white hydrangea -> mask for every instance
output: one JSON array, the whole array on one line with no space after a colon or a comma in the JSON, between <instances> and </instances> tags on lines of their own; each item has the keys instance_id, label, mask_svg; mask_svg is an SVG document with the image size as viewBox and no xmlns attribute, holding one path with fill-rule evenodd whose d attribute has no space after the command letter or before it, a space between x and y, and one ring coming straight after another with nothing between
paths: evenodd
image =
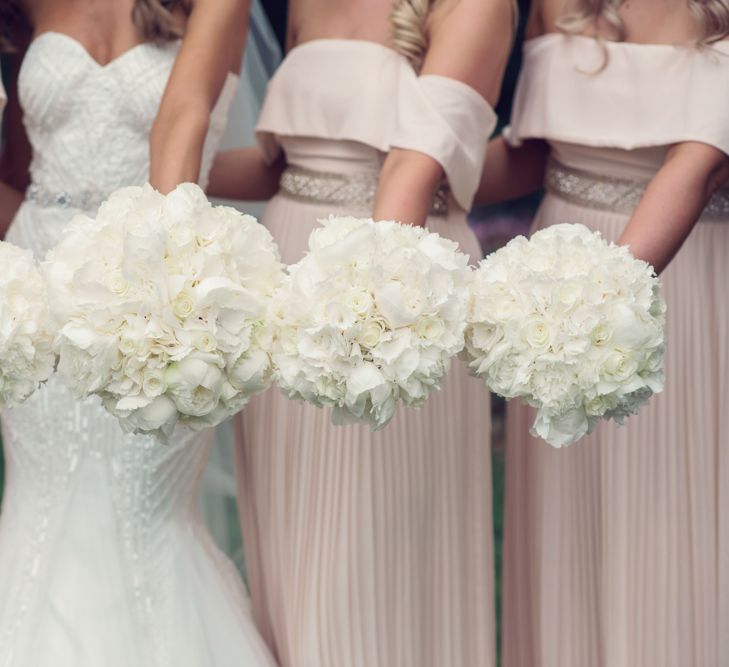
<instances>
[{"instance_id":1,"label":"white hydrangea","mask_svg":"<svg viewBox=\"0 0 729 667\"><path fill-rule=\"evenodd\" d=\"M28 398L54 371L56 360L52 345L56 329L49 310L46 286L33 258L31 251L22 249L8 243L0 242L0 339L0 408L14 408Z\"/></svg>"},{"instance_id":2,"label":"white hydrangea","mask_svg":"<svg viewBox=\"0 0 729 667\"><path fill-rule=\"evenodd\" d=\"M276 326L274 357L277 382L287 396L334 408L333 421L337 424L356 422L369 423L374 430L384 427L393 416L398 400L409 406L421 406L431 392L437 390L450 365L450 359L463 348L470 274L467 257L459 251L456 244L424 229L398 223L329 216L310 236L308 254L291 268L273 307Z\"/></svg>"},{"instance_id":3,"label":"white hydrangea","mask_svg":"<svg viewBox=\"0 0 729 667\"><path fill-rule=\"evenodd\" d=\"M664 382L662 362L664 348L665 304L659 293L659 281L650 265L633 257L627 248L608 243L583 225L559 224L537 232L529 240L520 236L484 260L475 272L466 337L466 353L472 372L482 378L492 391L506 398L520 397L538 410L532 433L556 447L570 444L593 430L598 420L612 418L620 423L640 408L652 394L662 391Z\"/></svg>"},{"instance_id":4,"label":"white hydrangea","mask_svg":"<svg viewBox=\"0 0 729 667\"><path fill-rule=\"evenodd\" d=\"M242 408L251 395L267 387L271 373L270 350L271 336L265 316L270 299L284 276L277 248L269 232L253 218L228 207L213 207L198 186L185 183L165 197L149 186L120 189L102 205L95 220L81 215L70 222L59 245L50 252L43 267L52 291L52 308L62 326L56 344L59 355L59 372L78 398L98 394L109 411L118 417L126 430L169 437L177 423L195 429L216 425Z\"/></svg>"}]
</instances>

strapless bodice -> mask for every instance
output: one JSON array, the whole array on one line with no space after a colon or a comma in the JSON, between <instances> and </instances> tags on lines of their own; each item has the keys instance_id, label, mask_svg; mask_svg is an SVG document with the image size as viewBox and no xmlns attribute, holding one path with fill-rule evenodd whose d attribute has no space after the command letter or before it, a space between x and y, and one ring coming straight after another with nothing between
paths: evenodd
<instances>
[{"instance_id":1,"label":"strapless bodice","mask_svg":"<svg viewBox=\"0 0 729 667\"><path fill-rule=\"evenodd\" d=\"M148 179L149 157L149 134L179 47L179 42L139 44L105 65L100 65L77 40L61 33L47 31L32 41L21 67L18 84L20 101L24 111L24 122L33 151L31 170L32 181L42 196L67 194L72 204L74 196L92 207L119 187L142 184ZM204 153L202 173L204 181L224 129L237 78L231 74L211 119L211 127Z\"/></svg>"},{"instance_id":2,"label":"strapless bodice","mask_svg":"<svg viewBox=\"0 0 729 667\"><path fill-rule=\"evenodd\" d=\"M729 154L729 124L726 113L729 102L729 42L719 42L703 49L690 46L599 41L588 37L553 33L529 40L524 44L524 61L514 101L511 123L505 131L506 139L516 146L528 139L544 139L549 142L558 161L572 168L615 177L642 180L651 178L662 164L669 146L684 141L703 142Z\"/></svg>"},{"instance_id":3,"label":"strapless bodice","mask_svg":"<svg viewBox=\"0 0 729 667\"><path fill-rule=\"evenodd\" d=\"M379 170L384 155L392 148L414 150L430 156L442 166L455 201L465 210L469 209L480 178L488 139L496 123L496 115L483 97L467 84L449 77L417 74L403 56L384 45L367 41L340 39L317 39L297 46L291 50L270 82L257 127L257 135L266 157L272 161L284 150L288 163L327 171L350 172Z\"/></svg>"}]
</instances>

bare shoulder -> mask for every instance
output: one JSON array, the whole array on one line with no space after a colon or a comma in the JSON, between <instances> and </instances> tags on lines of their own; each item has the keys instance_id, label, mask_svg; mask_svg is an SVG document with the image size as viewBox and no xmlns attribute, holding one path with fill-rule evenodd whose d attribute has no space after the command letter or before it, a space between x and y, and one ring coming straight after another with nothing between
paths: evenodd
<instances>
[{"instance_id":1,"label":"bare shoulder","mask_svg":"<svg viewBox=\"0 0 729 667\"><path fill-rule=\"evenodd\" d=\"M579 4L574 0L535 0L531 8L527 24L526 35L527 39L537 37L545 33L559 31L558 23L561 19L577 10Z\"/></svg>"},{"instance_id":2,"label":"bare shoulder","mask_svg":"<svg viewBox=\"0 0 729 667\"><path fill-rule=\"evenodd\" d=\"M493 105L497 101L504 70L513 41L516 6L512 0L441 0L432 13L429 24L429 45L422 71L429 74L438 74L460 80L477 90Z\"/></svg>"}]
</instances>

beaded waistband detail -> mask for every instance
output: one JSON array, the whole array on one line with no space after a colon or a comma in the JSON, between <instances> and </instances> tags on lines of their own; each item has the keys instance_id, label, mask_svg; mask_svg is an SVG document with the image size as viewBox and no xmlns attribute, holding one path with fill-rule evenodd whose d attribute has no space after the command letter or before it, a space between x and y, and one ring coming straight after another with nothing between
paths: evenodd
<instances>
[{"instance_id":1,"label":"beaded waistband detail","mask_svg":"<svg viewBox=\"0 0 729 667\"><path fill-rule=\"evenodd\" d=\"M378 172L343 174L317 171L289 165L280 178L280 190L284 195L303 202L341 207L351 207L371 209L374 204L379 178ZM449 188L445 184L436 189L430 213L433 216L447 216Z\"/></svg>"},{"instance_id":2,"label":"beaded waistband detail","mask_svg":"<svg viewBox=\"0 0 729 667\"><path fill-rule=\"evenodd\" d=\"M90 191L74 193L70 193L65 191L57 192L53 192L45 189L41 186L33 183L28 189L26 195L26 200L31 203L37 206L47 208L74 209L85 211L95 210L107 198L104 194Z\"/></svg>"},{"instance_id":3,"label":"beaded waistband detail","mask_svg":"<svg viewBox=\"0 0 729 667\"><path fill-rule=\"evenodd\" d=\"M632 214L644 194L648 181L625 179L601 175L564 166L552 158L547 167L545 182L546 190L566 201L588 208L603 210L626 215ZM729 222L729 188L723 188L716 192L705 208L700 219L709 222Z\"/></svg>"}]
</instances>

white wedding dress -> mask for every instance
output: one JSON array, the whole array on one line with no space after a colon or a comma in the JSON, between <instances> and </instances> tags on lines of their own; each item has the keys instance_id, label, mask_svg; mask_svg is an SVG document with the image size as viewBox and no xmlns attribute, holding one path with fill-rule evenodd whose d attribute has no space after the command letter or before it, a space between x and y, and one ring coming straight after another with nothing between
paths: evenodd
<instances>
[{"instance_id":1,"label":"white wedding dress","mask_svg":"<svg viewBox=\"0 0 729 667\"><path fill-rule=\"evenodd\" d=\"M0 667L267 667L274 665L249 616L246 596L237 572L213 544L196 510L198 485L205 466L211 434L184 434L166 447L151 438L127 436L95 400L77 402L53 379L21 407L1 413L7 477L0 526ZM40 258L59 238L64 224L79 210L92 211L112 191L121 186L144 183L148 174L148 137L178 46L142 44L102 67L75 40L58 33L44 33L31 44L19 75L19 93L34 154L31 168L33 185L8 234L7 241L29 248ZM224 126L228 104L236 89L231 75L212 118L203 167L206 174Z\"/></svg>"}]
</instances>

